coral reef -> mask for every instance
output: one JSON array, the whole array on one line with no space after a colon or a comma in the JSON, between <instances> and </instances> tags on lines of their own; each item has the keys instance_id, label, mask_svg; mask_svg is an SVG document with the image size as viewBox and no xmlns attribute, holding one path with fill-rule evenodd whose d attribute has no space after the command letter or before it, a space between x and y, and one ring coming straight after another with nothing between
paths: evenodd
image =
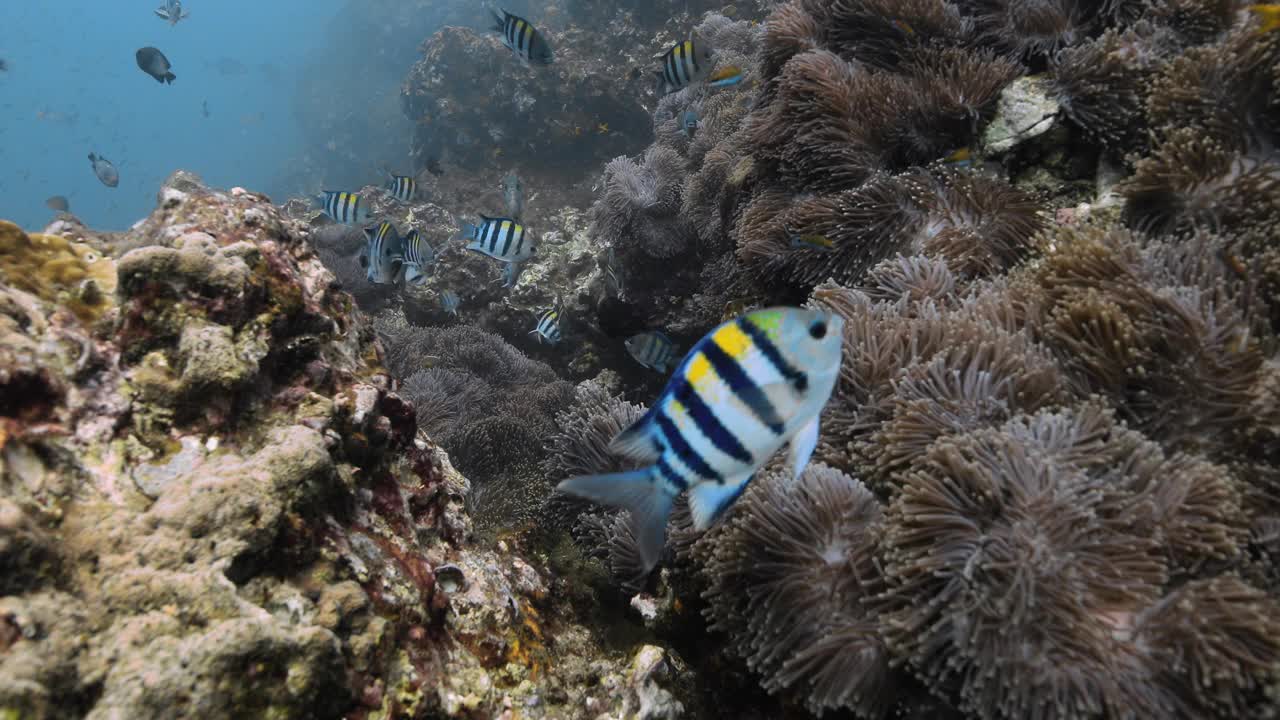
<instances>
[{"instance_id":1,"label":"coral reef","mask_svg":"<svg viewBox=\"0 0 1280 720\"><path fill-rule=\"evenodd\" d=\"M307 230L252 192L211 190L182 173L165 184L155 213L127 233L105 236L60 220L73 239L54 234L32 235L0 222L5 261L0 266L0 582L0 716L31 717L495 717L515 706L528 718L591 715L653 706L653 717L675 717L688 701L681 659L660 647L609 653L554 599L566 595L565 583L523 560L508 546L486 549L468 543L472 522L463 508L470 486L433 440L418 429L413 406L394 392L375 329L336 284L306 240ZM565 400L553 395L525 400L549 417ZM523 371L543 379L531 360ZM459 352L488 352L474 343Z\"/></svg>"}]
</instances>

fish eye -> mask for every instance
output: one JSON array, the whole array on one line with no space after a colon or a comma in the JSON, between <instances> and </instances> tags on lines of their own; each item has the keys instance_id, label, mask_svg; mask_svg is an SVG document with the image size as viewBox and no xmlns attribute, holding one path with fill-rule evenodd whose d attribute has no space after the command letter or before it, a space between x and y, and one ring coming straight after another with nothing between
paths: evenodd
<instances>
[{"instance_id":1,"label":"fish eye","mask_svg":"<svg viewBox=\"0 0 1280 720\"><path fill-rule=\"evenodd\" d=\"M815 339L820 339L824 338L827 332L827 325L823 320L818 320L809 326L809 334Z\"/></svg>"}]
</instances>

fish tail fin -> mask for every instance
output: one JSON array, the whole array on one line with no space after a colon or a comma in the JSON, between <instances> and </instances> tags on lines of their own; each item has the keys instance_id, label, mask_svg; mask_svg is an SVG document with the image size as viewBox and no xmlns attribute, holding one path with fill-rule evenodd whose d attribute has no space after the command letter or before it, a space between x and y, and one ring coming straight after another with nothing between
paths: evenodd
<instances>
[{"instance_id":1,"label":"fish tail fin","mask_svg":"<svg viewBox=\"0 0 1280 720\"><path fill-rule=\"evenodd\" d=\"M95 153L91 152L88 155L88 159L92 162L96 162L97 158Z\"/></svg>"},{"instance_id":2,"label":"fish tail fin","mask_svg":"<svg viewBox=\"0 0 1280 720\"><path fill-rule=\"evenodd\" d=\"M478 227L470 223L465 223L461 223L459 234L457 237L464 240L475 239L478 237Z\"/></svg>"},{"instance_id":3,"label":"fish tail fin","mask_svg":"<svg viewBox=\"0 0 1280 720\"><path fill-rule=\"evenodd\" d=\"M496 10L491 7L489 10L494 19L494 24L491 28L492 31L503 33L505 30L505 17Z\"/></svg>"},{"instance_id":4,"label":"fish tail fin","mask_svg":"<svg viewBox=\"0 0 1280 720\"><path fill-rule=\"evenodd\" d=\"M624 509L629 511L639 550L646 572L652 569L658 562L665 542L665 529L674 499L656 479L652 467L612 474L574 477L563 481L557 487L558 491L596 502Z\"/></svg>"},{"instance_id":5,"label":"fish tail fin","mask_svg":"<svg viewBox=\"0 0 1280 720\"><path fill-rule=\"evenodd\" d=\"M176 79L176 75L171 72L167 72L163 79L163 82L170 84Z\"/></svg>"}]
</instances>

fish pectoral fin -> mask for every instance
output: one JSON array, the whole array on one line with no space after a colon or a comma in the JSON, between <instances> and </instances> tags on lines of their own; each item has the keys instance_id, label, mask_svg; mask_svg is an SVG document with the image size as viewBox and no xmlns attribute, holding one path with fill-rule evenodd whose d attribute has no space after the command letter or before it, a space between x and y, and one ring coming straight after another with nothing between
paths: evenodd
<instances>
[{"instance_id":1,"label":"fish pectoral fin","mask_svg":"<svg viewBox=\"0 0 1280 720\"><path fill-rule=\"evenodd\" d=\"M653 427L650 414L646 414L613 439L607 448L609 452L644 462L656 462L662 451L653 442Z\"/></svg>"},{"instance_id":2,"label":"fish pectoral fin","mask_svg":"<svg viewBox=\"0 0 1280 720\"><path fill-rule=\"evenodd\" d=\"M788 451L788 466L792 469L792 478L799 478L812 456L819 438L819 417L816 416L806 424L790 439Z\"/></svg>"},{"instance_id":3,"label":"fish pectoral fin","mask_svg":"<svg viewBox=\"0 0 1280 720\"><path fill-rule=\"evenodd\" d=\"M751 474L728 479L723 483L703 481L696 484L689 490L689 505L695 528L700 531L705 530L715 523L742 493L754 475Z\"/></svg>"}]
</instances>

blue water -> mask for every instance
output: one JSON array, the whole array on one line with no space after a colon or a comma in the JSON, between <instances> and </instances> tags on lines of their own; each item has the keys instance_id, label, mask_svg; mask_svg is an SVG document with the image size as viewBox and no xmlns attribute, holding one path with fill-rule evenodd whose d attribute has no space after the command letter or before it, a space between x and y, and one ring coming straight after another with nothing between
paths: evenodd
<instances>
[{"instance_id":1,"label":"blue water","mask_svg":"<svg viewBox=\"0 0 1280 720\"><path fill-rule=\"evenodd\" d=\"M279 185L286 164L304 152L292 100L307 57L314 55L345 0L192 0L184 5L192 16L172 27L153 13L161 0L1 0L0 5L0 54L10 69L0 73L0 216L31 230L43 227L55 215L44 203L52 194L68 197L72 212L96 229L124 229L151 212L160 183L177 168L192 170L213 186L241 186L269 192L294 191ZM178 79L171 85L162 85L136 67L134 51L150 44L166 54ZM120 186L111 189L98 182L86 157L94 151L115 163L120 173ZM240 63L245 74L223 74L218 65L224 57ZM210 117L202 116L202 103L207 101Z\"/></svg>"}]
</instances>

